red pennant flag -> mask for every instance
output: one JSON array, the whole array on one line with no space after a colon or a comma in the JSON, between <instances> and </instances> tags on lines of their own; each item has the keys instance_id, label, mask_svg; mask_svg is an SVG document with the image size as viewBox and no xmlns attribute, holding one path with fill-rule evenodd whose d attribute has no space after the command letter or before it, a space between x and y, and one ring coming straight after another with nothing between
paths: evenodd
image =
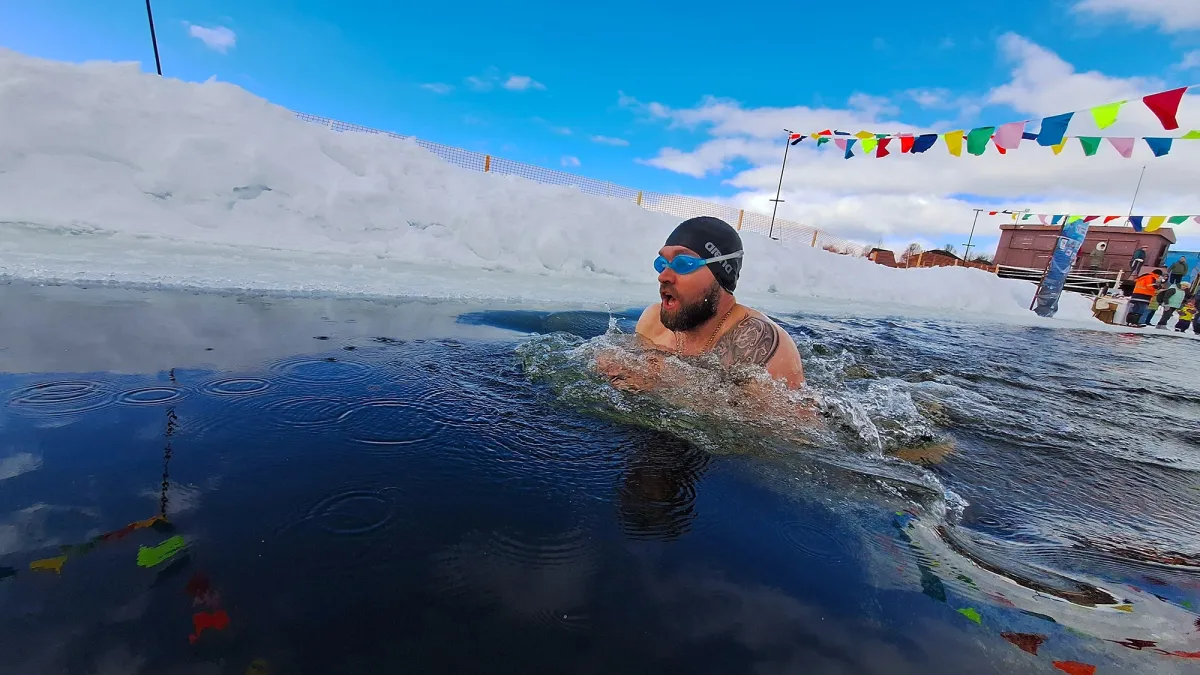
<instances>
[{"instance_id":1,"label":"red pennant flag","mask_svg":"<svg viewBox=\"0 0 1200 675\"><path fill-rule=\"evenodd\" d=\"M887 156L891 153L886 149L891 140L891 137L880 139L877 147L876 158L882 158Z\"/></svg>"},{"instance_id":2,"label":"red pennant flag","mask_svg":"<svg viewBox=\"0 0 1200 675\"><path fill-rule=\"evenodd\" d=\"M1120 216L1112 215L1108 216L1105 216L1103 222L1105 225L1113 220L1120 218Z\"/></svg>"},{"instance_id":3,"label":"red pennant flag","mask_svg":"<svg viewBox=\"0 0 1200 675\"><path fill-rule=\"evenodd\" d=\"M1007 632L1001 633L1001 637L1028 653L1036 655L1039 647L1048 637L1044 635L1020 633L1012 633Z\"/></svg>"},{"instance_id":4,"label":"red pennant flag","mask_svg":"<svg viewBox=\"0 0 1200 675\"><path fill-rule=\"evenodd\" d=\"M915 141L915 137L910 135L900 136L901 144L901 153L909 153L913 146Z\"/></svg>"},{"instance_id":5,"label":"red pennant flag","mask_svg":"<svg viewBox=\"0 0 1200 675\"><path fill-rule=\"evenodd\" d=\"M1161 122L1165 130L1172 130L1180 128L1175 116L1187 87L1183 87L1150 95L1143 98L1143 101Z\"/></svg>"},{"instance_id":6,"label":"red pennant flag","mask_svg":"<svg viewBox=\"0 0 1200 675\"><path fill-rule=\"evenodd\" d=\"M818 135L828 136L833 134L832 130L828 129L827 129L820 132L818 132Z\"/></svg>"},{"instance_id":7,"label":"red pennant flag","mask_svg":"<svg viewBox=\"0 0 1200 675\"><path fill-rule=\"evenodd\" d=\"M1052 661L1054 667L1070 675L1094 675L1096 670L1096 666L1072 661Z\"/></svg>"},{"instance_id":8,"label":"red pennant flag","mask_svg":"<svg viewBox=\"0 0 1200 675\"><path fill-rule=\"evenodd\" d=\"M801 137L801 134L795 133L789 135L789 140L793 140L797 139Z\"/></svg>"},{"instance_id":9,"label":"red pennant flag","mask_svg":"<svg viewBox=\"0 0 1200 675\"><path fill-rule=\"evenodd\" d=\"M1101 216L1096 216L1092 215L1094 216L1085 216L1083 219L1084 222L1090 222L1099 218Z\"/></svg>"},{"instance_id":10,"label":"red pennant flag","mask_svg":"<svg viewBox=\"0 0 1200 675\"><path fill-rule=\"evenodd\" d=\"M989 211L988 214L989 215L993 216L998 214L998 211Z\"/></svg>"},{"instance_id":11,"label":"red pennant flag","mask_svg":"<svg viewBox=\"0 0 1200 675\"><path fill-rule=\"evenodd\" d=\"M1000 154L1003 155L1007 153L1007 149L1001 146L994 136L992 136L991 139L995 145Z\"/></svg>"}]
</instances>

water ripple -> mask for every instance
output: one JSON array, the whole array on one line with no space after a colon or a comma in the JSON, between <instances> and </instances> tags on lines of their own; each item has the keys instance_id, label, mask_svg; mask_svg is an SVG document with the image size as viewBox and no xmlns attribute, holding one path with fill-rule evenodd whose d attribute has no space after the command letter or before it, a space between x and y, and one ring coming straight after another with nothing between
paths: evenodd
<instances>
[{"instance_id":1,"label":"water ripple","mask_svg":"<svg viewBox=\"0 0 1200 675\"><path fill-rule=\"evenodd\" d=\"M93 411L113 404L116 399L114 392L104 383L81 380L65 380L35 384L13 391L8 401L8 406L14 410L42 415L67 415Z\"/></svg>"},{"instance_id":2,"label":"water ripple","mask_svg":"<svg viewBox=\"0 0 1200 675\"><path fill-rule=\"evenodd\" d=\"M263 393L271 387L271 383L266 379L251 377L237 377L233 378L222 378L205 383L202 388L203 392L211 395L232 397L239 396L249 396Z\"/></svg>"},{"instance_id":3,"label":"water ripple","mask_svg":"<svg viewBox=\"0 0 1200 675\"><path fill-rule=\"evenodd\" d=\"M183 398L185 394L181 389L169 387L152 387L135 388L134 389L122 392L117 397L116 402L127 405L161 405L174 402Z\"/></svg>"},{"instance_id":4,"label":"water ripple","mask_svg":"<svg viewBox=\"0 0 1200 675\"><path fill-rule=\"evenodd\" d=\"M352 407L350 403L339 398L318 396L296 396L269 400L263 407L266 422L275 428L294 429L312 429L336 426Z\"/></svg>"},{"instance_id":5,"label":"water ripple","mask_svg":"<svg viewBox=\"0 0 1200 675\"><path fill-rule=\"evenodd\" d=\"M342 385L364 381L372 377L372 369L368 364L357 361L334 358L335 357L317 358L306 356L284 358L269 365L268 369L282 378L294 382L305 384L333 384Z\"/></svg>"}]
</instances>

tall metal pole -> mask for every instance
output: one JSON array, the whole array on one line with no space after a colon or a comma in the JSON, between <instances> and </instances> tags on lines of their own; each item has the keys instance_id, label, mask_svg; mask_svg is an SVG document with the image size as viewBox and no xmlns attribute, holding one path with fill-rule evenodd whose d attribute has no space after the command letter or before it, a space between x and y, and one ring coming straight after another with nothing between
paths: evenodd
<instances>
[{"instance_id":1,"label":"tall metal pole","mask_svg":"<svg viewBox=\"0 0 1200 675\"><path fill-rule=\"evenodd\" d=\"M787 154L791 144L790 139L792 132L787 129L783 129L787 134L785 141L785 150L781 167L780 176L775 199L770 201L774 202L768 237L774 239L773 232L773 228L778 205L782 201L780 198L782 182L786 165Z\"/></svg>"},{"instance_id":2,"label":"tall metal pole","mask_svg":"<svg viewBox=\"0 0 1200 675\"><path fill-rule=\"evenodd\" d=\"M1137 186L1134 193L1127 219L1131 218L1134 207L1138 193L1140 190L1140 186L1144 177L1146 166L1144 165L1141 172Z\"/></svg>"},{"instance_id":3,"label":"tall metal pole","mask_svg":"<svg viewBox=\"0 0 1200 675\"><path fill-rule=\"evenodd\" d=\"M157 75L162 76L162 71L156 37L155 28L152 12L151 4L151 0L146 0L146 10L148 18L156 66Z\"/></svg>"},{"instance_id":4,"label":"tall metal pole","mask_svg":"<svg viewBox=\"0 0 1200 675\"><path fill-rule=\"evenodd\" d=\"M968 241L964 246L964 259L966 262L970 262L970 248L972 247L973 235L981 209L975 208L975 214Z\"/></svg>"}]
</instances>

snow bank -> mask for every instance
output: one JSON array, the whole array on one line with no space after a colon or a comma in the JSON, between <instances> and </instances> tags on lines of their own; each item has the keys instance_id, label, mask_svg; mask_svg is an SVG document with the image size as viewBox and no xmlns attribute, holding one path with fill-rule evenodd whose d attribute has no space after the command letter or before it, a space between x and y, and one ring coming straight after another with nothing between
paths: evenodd
<instances>
[{"instance_id":1,"label":"snow bank","mask_svg":"<svg viewBox=\"0 0 1200 675\"><path fill-rule=\"evenodd\" d=\"M437 294L438 289L476 296L570 301L575 295L607 297L614 302L647 302L657 295L651 260L677 219L645 211L632 203L585 195L571 188L541 185L521 178L480 173L447 164L411 142L375 135L336 132L297 120L292 113L225 82L188 83L143 73L136 64L52 62L0 49L0 272L19 277L153 282L207 287L378 293L396 295ZM968 269L894 270L856 259L746 234L746 264L738 295L782 305L813 297L840 304L866 302L893 308L917 307L1002 317L1027 316L1033 286ZM1086 300L1067 296L1060 317L1088 317Z\"/></svg>"}]
</instances>

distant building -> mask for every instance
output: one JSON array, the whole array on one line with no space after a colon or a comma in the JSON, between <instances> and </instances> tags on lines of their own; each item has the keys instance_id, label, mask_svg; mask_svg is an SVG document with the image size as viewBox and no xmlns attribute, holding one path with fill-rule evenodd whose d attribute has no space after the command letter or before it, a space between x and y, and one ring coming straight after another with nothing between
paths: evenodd
<instances>
[{"instance_id":1,"label":"distant building","mask_svg":"<svg viewBox=\"0 0 1200 675\"><path fill-rule=\"evenodd\" d=\"M1129 227L1091 226L1075 262L1075 269L1090 270L1093 260L1099 263L1098 271L1127 271L1135 250L1140 247L1146 247L1144 270L1165 266L1164 257L1170 245L1177 241L1172 228L1162 228L1154 232L1138 232ZM994 262L998 265L1039 269L1046 267L1056 245L1060 227L1039 225L1003 224ZM1100 256L1091 255L1101 243L1104 250Z\"/></svg>"},{"instance_id":2,"label":"distant building","mask_svg":"<svg viewBox=\"0 0 1200 675\"><path fill-rule=\"evenodd\" d=\"M878 264L890 267L897 267L897 262L893 251L879 248L872 248L866 257Z\"/></svg>"}]
</instances>

